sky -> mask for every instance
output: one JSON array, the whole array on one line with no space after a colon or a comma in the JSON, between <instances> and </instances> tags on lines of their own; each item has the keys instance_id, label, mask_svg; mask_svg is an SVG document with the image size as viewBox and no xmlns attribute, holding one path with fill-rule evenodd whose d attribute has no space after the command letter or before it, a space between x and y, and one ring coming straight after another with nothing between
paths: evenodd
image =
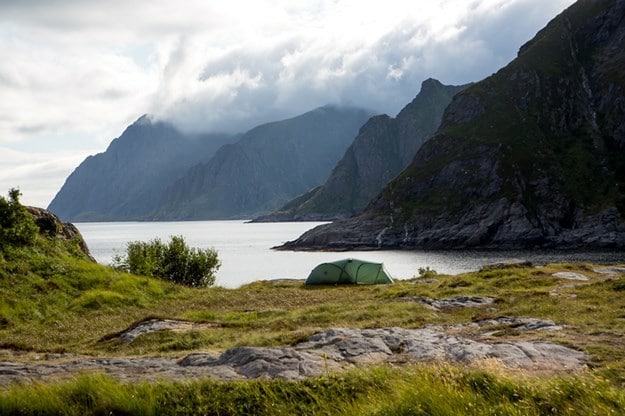
<instances>
[{"instance_id":1,"label":"sky","mask_svg":"<svg viewBox=\"0 0 625 416\"><path fill-rule=\"evenodd\" d=\"M482 80L512 60L520 47L574 0L386 0L382 2L350 0L188 0L173 2L169 0L1 0L0 5L0 121L0 194L6 196L9 188L19 187L24 204L46 207L74 169L88 156L101 152L143 113L172 123L185 132L243 132L260 123L292 117L325 104L354 105L393 116L417 95L422 81L431 77L450 85Z\"/></svg>"}]
</instances>

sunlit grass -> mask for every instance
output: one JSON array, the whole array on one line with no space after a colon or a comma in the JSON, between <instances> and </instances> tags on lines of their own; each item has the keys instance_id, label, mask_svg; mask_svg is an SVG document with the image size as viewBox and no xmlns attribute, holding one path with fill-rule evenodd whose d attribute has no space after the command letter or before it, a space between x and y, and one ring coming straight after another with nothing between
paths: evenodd
<instances>
[{"instance_id":1,"label":"sunlit grass","mask_svg":"<svg viewBox=\"0 0 625 416\"><path fill-rule=\"evenodd\" d=\"M59 414L72 415L95 414L117 414L150 415L160 414L279 415L322 414L376 415L544 415L548 414L569 415L599 415L622 414L625 407L625 392L612 386L602 378L586 374L544 378L519 374L507 374L496 367L488 370L479 370L448 365L419 365L400 368L380 367L329 375L293 382L278 380L257 380L242 382L224 382L208 381L138 383L126 384L102 375L82 376L72 380L46 384L37 383L12 387L0 393L0 414Z\"/></svg>"},{"instance_id":2,"label":"sunlit grass","mask_svg":"<svg viewBox=\"0 0 625 416\"><path fill-rule=\"evenodd\" d=\"M478 371L458 366L432 365L375 368L295 382L275 381L223 382L204 381L123 384L103 376L91 375L51 384L34 383L6 388L0 395L0 414L49 414L116 414L203 413L222 414L365 414L394 415L423 414L588 414L605 414L622 409L625 368L625 276L608 276L595 273L591 264L562 264L533 268L508 268L450 276L430 273L428 280L399 281L395 285L306 287L302 282L255 282L233 290L219 287L193 289L154 279L122 273L71 254L56 242L44 241L35 248L12 249L0 255L0 342L2 359L9 361L20 355L60 352L108 356L158 356L181 357L193 351L220 352L235 346L271 346L297 344L316 332L334 327L372 328L387 327L419 328L429 325L452 325L505 316L551 319L565 328L559 331L520 331L504 327L492 336L492 342L526 339L547 340L583 350L590 355L590 368L578 375L560 376L548 375L542 380L535 375L506 372L496 366ZM148 317L187 320L198 324L186 332L164 331L142 335L127 345L113 335ZM415 300L420 297L447 298L456 296L489 296L496 300L488 306L437 311ZM590 281L568 281L552 277L556 271L574 271L587 275ZM475 329L462 329L468 337L478 335Z\"/></svg>"},{"instance_id":3,"label":"sunlit grass","mask_svg":"<svg viewBox=\"0 0 625 416\"><path fill-rule=\"evenodd\" d=\"M513 331L499 333L501 340L526 336L566 343L588 351L593 362L606 365L623 357L625 330L625 307L623 278L612 278L594 273L589 265L552 265L539 268L509 268L452 276L438 275L426 282L413 281L384 286L345 286L307 287L301 282L255 282L236 289L212 288L192 289L149 278L122 273L72 256L42 257L25 253L12 253L12 268L17 264L23 274L6 276L0 282L0 335L5 347L38 351L61 351L101 355L181 354L198 350L219 350L242 345L270 346L293 343L324 329L335 327L375 328L388 327L420 328L426 325L449 325L505 315L551 319L566 327L557 333L533 333L526 335ZM211 323L215 325L189 332L168 332L144 335L130 344L101 341L141 320L152 316ZM422 296L440 298L463 295L495 297L495 303L489 307L436 311L409 299ZM583 272L593 279L587 282L573 282L552 278L551 273L562 270Z\"/></svg>"}]
</instances>

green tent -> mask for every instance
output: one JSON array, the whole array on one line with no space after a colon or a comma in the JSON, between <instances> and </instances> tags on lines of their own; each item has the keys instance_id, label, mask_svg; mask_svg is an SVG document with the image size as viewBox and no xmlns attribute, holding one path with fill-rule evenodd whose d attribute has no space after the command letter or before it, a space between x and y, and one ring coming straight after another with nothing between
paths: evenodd
<instances>
[{"instance_id":1,"label":"green tent","mask_svg":"<svg viewBox=\"0 0 625 416\"><path fill-rule=\"evenodd\" d=\"M394 282L391 277L385 269L383 263L375 263L354 259L345 259L333 262L320 264L312 270L305 283L306 285L325 284L390 284Z\"/></svg>"}]
</instances>

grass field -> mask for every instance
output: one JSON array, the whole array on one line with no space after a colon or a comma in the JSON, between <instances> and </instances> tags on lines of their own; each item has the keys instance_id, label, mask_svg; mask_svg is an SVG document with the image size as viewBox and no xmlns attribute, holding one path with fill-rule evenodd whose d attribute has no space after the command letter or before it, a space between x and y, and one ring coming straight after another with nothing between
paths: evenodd
<instances>
[{"instance_id":1,"label":"grass field","mask_svg":"<svg viewBox=\"0 0 625 416\"><path fill-rule=\"evenodd\" d=\"M526 333L508 329L498 334L498 340L543 339L586 351L591 359L589 369L577 374L536 374L508 369L492 362L479 368L439 363L408 364L404 366L379 366L295 382L260 380L242 382L194 381L184 382L166 381L127 384L100 374L89 374L53 383L33 383L4 387L0 394L1 414L378 414L390 415L429 414L593 414L620 414L625 405L625 276L596 273L595 266L583 264L558 264L541 267L498 269L452 276L439 275L429 270L427 276L386 286L305 287L302 282L256 282L237 289L183 287L159 280L123 273L93 263L66 250L60 242L41 237L36 246L6 249L0 257L0 361L27 360L44 353L62 352L98 356L181 356L196 351L221 351L234 346L272 346L296 343L319 331L334 327L370 328L394 326L417 329L426 325L452 325L505 315L550 319L566 327L562 331ZM172 318L210 324L185 332L160 332L144 335L128 345L110 336L147 317ZM407 297L445 298L459 295L489 296L495 298L494 308L470 308L435 311L420 303L399 301ZM581 273L590 278L588 282L557 279L551 274L562 271Z\"/></svg>"}]
</instances>

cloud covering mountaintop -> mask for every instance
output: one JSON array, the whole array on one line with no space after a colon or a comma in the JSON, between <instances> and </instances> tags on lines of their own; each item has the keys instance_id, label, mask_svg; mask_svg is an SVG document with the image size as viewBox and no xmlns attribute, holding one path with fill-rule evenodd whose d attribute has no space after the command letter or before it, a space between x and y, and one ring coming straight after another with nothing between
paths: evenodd
<instances>
[{"instance_id":1,"label":"cloud covering mountaintop","mask_svg":"<svg viewBox=\"0 0 625 416\"><path fill-rule=\"evenodd\" d=\"M174 3L163 0L134 2L118 1L32 1L4 1L0 3L0 51L6 58L0 64L0 148L25 161L18 175L4 175L8 161L0 155L0 193L9 186L21 186L26 198L35 191L44 206L65 179L58 176L56 189L35 190L36 177L47 174L29 161L71 153L84 155L101 150L141 113L148 112L190 131L243 131L261 122L293 116L325 103L354 104L393 115L414 97L422 80L433 76L448 84L460 84L481 79L511 60L520 46L573 0L503 0L389 1L368 4L356 1L239 1L219 2L189 1ZM66 176L74 166L67 166Z\"/></svg>"}]
</instances>

